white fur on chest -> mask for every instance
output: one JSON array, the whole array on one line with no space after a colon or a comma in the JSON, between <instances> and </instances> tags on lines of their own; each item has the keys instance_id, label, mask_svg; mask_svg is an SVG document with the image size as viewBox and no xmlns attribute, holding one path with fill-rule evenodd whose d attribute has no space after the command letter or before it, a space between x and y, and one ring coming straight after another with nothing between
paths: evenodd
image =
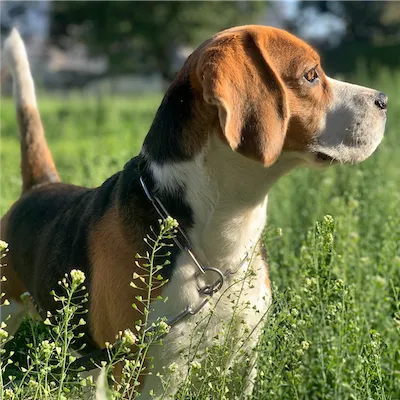
<instances>
[{"instance_id":1,"label":"white fur on chest","mask_svg":"<svg viewBox=\"0 0 400 400\"><path fill-rule=\"evenodd\" d=\"M267 269L265 263L255 251L248 255L242 266L237 270L238 265L232 265L233 273L226 276L223 287L213 296L209 304L206 304L195 316L189 316L171 330L167 338L173 341L185 332L185 324L194 324L198 321L204 319L211 309L216 320L211 330L219 328L215 325L229 321L235 312L233 305L241 304L248 303L249 307L242 314L242 318L248 322L249 327L253 327L257 318L254 312L255 307L259 312L264 311L269 305L271 295L270 288L266 285L267 275ZM206 296L199 291L199 286L203 286L207 283L212 283L217 279L217 275L212 273L206 273L207 278L203 280L201 275L197 278L199 271L187 253L182 253L178 259L175 271L171 280L163 291L163 298L168 298L167 302L161 301L153 304L154 308L152 315L152 321L162 317L173 318L189 306L194 309L203 302Z\"/></svg>"},{"instance_id":2,"label":"white fur on chest","mask_svg":"<svg viewBox=\"0 0 400 400\"><path fill-rule=\"evenodd\" d=\"M188 232L192 247L200 262L205 266L217 268L223 273L229 270L236 271L242 260L247 258L235 275L227 274L223 288L196 315L190 316L173 326L165 338L163 346L152 346L149 356L154 360L154 372L146 378L142 398L146 398L149 389L160 395L164 390L160 379L156 377L157 372L164 373L170 364L176 365L179 372L167 392L174 393L188 369L193 345L200 354L213 344L214 340L232 321L236 321L229 334L243 340L250 349L258 340L258 331L261 327L260 320L270 306L271 298L266 265L256 250L266 221L267 193L275 181L294 167L299 161L289 156L279 161L270 168L266 168L237 154L215 137L211 136L208 144L198 156L190 161L160 165L151 161L150 168L156 183L155 191L172 193L178 187L185 187L185 200L194 212L194 224ZM182 252L175 263L173 275L161 295L169 300L155 302L150 322L165 317L169 319L175 317L189 306L196 307L205 299L198 289L197 267L186 252ZM217 277L210 273L203 283L212 283Z\"/></svg>"},{"instance_id":3,"label":"white fur on chest","mask_svg":"<svg viewBox=\"0 0 400 400\"><path fill-rule=\"evenodd\" d=\"M157 377L157 373L167 376L168 384L167 393L173 395L186 376L189 371L192 361L201 362L206 356L206 351L216 344L221 345L228 339L234 339L237 345L235 349L241 347L250 354L250 350L257 344L263 320L271 303L271 290L266 286L267 270L259 255L254 253L250 255L240 270L226 278L223 288L196 314L187 317L178 324L173 326L163 341L163 346L153 346L150 350L149 355L154 361L153 375L146 377L142 398L147 398L146 394L150 389L156 394L156 398L164 392L166 388L162 386L162 381ZM203 301L205 297L199 293L195 276L198 270L186 253L182 253L178 260L173 277L163 293L163 297L169 298L165 303L160 301L155 304L151 316L152 321L164 317L170 318L176 316L189 305L195 307ZM169 368L173 364L175 371L171 379ZM234 364L235 358L232 353L232 358L229 362Z\"/></svg>"}]
</instances>

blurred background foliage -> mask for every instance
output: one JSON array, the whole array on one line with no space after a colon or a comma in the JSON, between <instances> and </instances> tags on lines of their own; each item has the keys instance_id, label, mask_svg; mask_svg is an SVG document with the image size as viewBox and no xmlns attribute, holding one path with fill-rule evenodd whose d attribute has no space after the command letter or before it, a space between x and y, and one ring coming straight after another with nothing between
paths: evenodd
<instances>
[{"instance_id":1,"label":"blurred background foliage","mask_svg":"<svg viewBox=\"0 0 400 400\"><path fill-rule=\"evenodd\" d=\"M87 83L94 80L123 74L158 75L164 83L171 81L191 51L214 33L231 26L254 23L277 26L289 30L311 42L321 52L329 73L339 73L348 74L354 71L359 63L363 63L372 70L383 65L394 68L400 63L400 3L395 1L192 1L34 1L1 1L1 32L5 35L14 24L19 27L28 41L40 32L42 38L42 50L38 50L38 65L43 65L43 60L51 64L50 70L63 74L64 87L82 87ZM39 71L36 78L46 87L57 86L51 79L39 79L44 74ZM73 51L78 45L84 48L83 55L75 62L76 55ZM53 54L57 51L58 58ZM52 54L49 49L55 49Z\"/></svg>"},{"instance_id":2,"label":"blurred background foliage","mask_svg":"<svg viewBox=\"0 0 400 400\"><path fill-rule=\"evenodd\" d=\"M56 44L61 44L66 37L75 34L77 38L85 38L93 52L100 54L106 53L109 58L111 73L131 71L138 68L142 71L158 70L166 80L172 80L176 71L172 70L174 49L180 46L197 46L209 36L222 29L240 24L247 19L253 22L259 11L266 6L261 2L250 2L184 1L126 2L107 1L103 2L54 2L52 9L51 32L50 36Z\"/></svg>"}]
</instances>

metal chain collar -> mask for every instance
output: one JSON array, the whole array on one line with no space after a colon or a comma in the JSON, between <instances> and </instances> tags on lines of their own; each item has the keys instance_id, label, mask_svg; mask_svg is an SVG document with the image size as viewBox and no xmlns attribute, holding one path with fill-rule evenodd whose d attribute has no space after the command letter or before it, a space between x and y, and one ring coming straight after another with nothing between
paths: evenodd
<instances>
[{"instance_id":1,"label":"metal chain collar","mask_svg":"<svg viewBox=\"0 0 400 400\"><path fill-rule=\"evenodd\" d=\"M224 283L224 281L227 276L235 274L243 266L248 256L248 252L238 266L236 270L232 271L230 268L224 273L217 268L204 266L199 262L193 250L188 237L178 223L177 231L183 238L185 242L184 244L179 240L178 235L173 236L173 240L178 247L183 251L187 252L197 268L196 279L200 276L205 276L208 272L217 275L217 279L211 284L201 287L198 284L198 290L199 294L206 296L197 306L187 305L185 309L176 316L169 319L165 322L171 327L172 327L188 315L196 315L204 306L210 302L212 296L220 290ZM140 182L145 193L148 199L152 204L154 208L162 219L162 220L166 220L170 215L158 197L151 195L151 194L146 185L142 176L140 176ZM145 331L150 331L155 329L150 327Z\"/></svg>"},{"instance_id":2,"label":"metal chain collar","mask_svg":"<svg viewBox=\"0 0 400 400\"><path fill-rule=\"evenodd\" d=\"M208 267L201 264L197 258L193 250L188 237L178 223L177 229L178 233L183 239L184 243L175 234L172 239L179 249L186 252L194 263L198 270L196 274L196 279L207 274L213 274L217 275L217 279L212 284L208 284L202 287L198 284L198 293L205 297L195 306L188 304L185 309L175 316L168 319L166 323L170 328L188 316L193 316L202 310L210 301L213 295L221 289L227 276L233 275L239 271L246 261L248 257L248 251L235 270L228 269L223 273L220 269L212 267ZM107 354L107 349L105 348L90 353L79 358L73 363L73 368L77 368L84 366L86 370L98 368L93 361L100 360L104 360L104 355ZM151 195L146 185L142 176L140 176L140 182L146 196L164 222L170 215L158 197ZM144 333L150 333L157 329L157 326L149 326ZM164 333L158 336L156 340L162 339L168 333ZM114 344L118 344L119 340Z\"/></svg>"}]
</instances>

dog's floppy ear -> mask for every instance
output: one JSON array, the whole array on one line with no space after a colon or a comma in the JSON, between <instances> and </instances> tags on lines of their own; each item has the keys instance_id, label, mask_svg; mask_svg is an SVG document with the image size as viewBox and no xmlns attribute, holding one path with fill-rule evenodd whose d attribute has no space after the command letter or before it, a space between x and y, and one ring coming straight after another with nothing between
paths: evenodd
<instances>
[{"instance_id":1,"label":"dog's floppy ear","mask_svg":"<svg viewBox=\"0 0 400 400\"><path fill-rule=\"evenodd\" d=\"M217 106L220 125L224 137L232 149L267 166L273 164L280 155L284 142L288 121L288 109L284 87L269 61L265 45L260 44L259 39L255 33L241 34L237 33L215 39L204 48L197 65L197 75L202 85L204 100L208 103Z\"/></svg>"}]
</instances>

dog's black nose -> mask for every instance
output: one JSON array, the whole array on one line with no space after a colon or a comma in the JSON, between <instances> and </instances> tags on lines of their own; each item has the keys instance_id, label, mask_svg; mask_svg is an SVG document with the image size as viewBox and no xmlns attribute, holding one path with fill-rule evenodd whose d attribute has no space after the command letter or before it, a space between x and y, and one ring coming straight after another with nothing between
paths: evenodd
<instances>
[{"instance_id":1,"label":"dog's black nose","mask_svg":"<svg viewBox=\"0 0 400 400\"><path fill-rule=\"evenodd\" d=\"M376 100L375 99L375 103L380 109L385 110L386 110L387 106L388 97L383 93L381 93L383 92L379 93Z\"/></svg>"}]
</instances>

